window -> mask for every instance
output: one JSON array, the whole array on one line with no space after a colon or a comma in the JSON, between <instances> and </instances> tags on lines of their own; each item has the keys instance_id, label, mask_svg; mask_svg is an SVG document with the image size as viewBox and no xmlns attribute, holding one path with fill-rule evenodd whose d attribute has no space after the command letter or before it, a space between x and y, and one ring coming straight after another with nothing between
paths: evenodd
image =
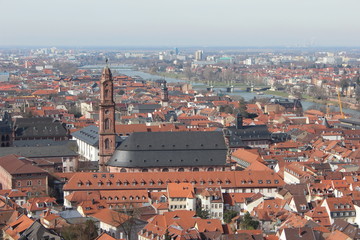
<instances>
[{"instance_id":1,"label":"window","mask_svg":"<svg viewBox=\"0 0 360 240\"><path fill-rule=\"evenodd\" d=\"M21 182L19 180L17 183L18 188L19 187L21 186Z\"/></svg>"},{"instance_id":2,"label":"window","mask_svg":"<svg viewBox=\"0 0 360 240\"><path fill-rule=\"evenodd\" d=\"M258 183L261 184L264 182L262 180L258 180Z\"/></svg>"},{"instance_id":3,"label":"window","mask_svg":"<svg viewBox=\"0 0 360 240\"><path fill-rule=\"evenodd\" d=\"M27 186L32 186L32 181L30 180L28 181L27 182Z\"/></svg>"},{"instance_id":4,"label":"window","mask_svg":"<svg viewBox=\"0 0 360 240\"><path fill-rule=\"evenodd\" d=\"M110 140L109 139L105 139L105 143L104 141L105 145L105 149L109 149L110 147Z\"/></svg>"},{"instance_id":5,"label":"window","mask_svg":"<svg viewBox=\"0 0 360 240\"><path fill-rule=\"evenodd\" d=\"M109 130L110 128L110 119L106 118L104 122L104 128L105 130Z\"/></svg>"},{"instance_id":6,"label":"window","mask_svg":"<svg viewBox=\"0 0 360 240\"><path fill-rule=\"evenodd\" d=\"M38 180L38 185L41 185L41 180Z\"/></svg>"}]
</instances>

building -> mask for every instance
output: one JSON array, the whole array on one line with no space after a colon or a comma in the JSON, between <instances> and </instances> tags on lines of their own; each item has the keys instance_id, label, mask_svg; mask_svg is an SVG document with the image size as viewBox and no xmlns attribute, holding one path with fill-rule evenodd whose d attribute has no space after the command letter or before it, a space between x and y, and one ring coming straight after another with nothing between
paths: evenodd
<instances>
[{"instance_id":1,"label":"building","mask_svg":"<svg viewBox=\"0 0 360 240\"><path fill-rule=\"evenodd\" d=\"M14 141L23 140L42 140L46 139L50 140L59 141L68 140L68 133L66 128L60 122L56 121L52 118L48 117L40 117L38 118L16 118L13 125L14 137Z\"/></svg>"},{"instance_id":2,"label":"building","mask_svg":"<svg viewBox=\"0 0 360 240\"><path fill-rule=\"evenodd\" d=\"M6 82L10 80L10 73L6 72L0 72L0 82Z\"/></svg>"},{"instance_id":3,"label":"building","mask_svg":"<svg viewBox=\"0 0 360 240\"><path fill-rule=\"evenodd\" d=\"M107 163L108 170L111 172L180 172L189 171L222 171L229 168L226 164L227 154L227 149L222 132L198 132L134 132L129 137L124 140Z\"/></svg>"},{"instance_id":4,"label":"building","mask_svg":"<svg viewBox=\"0 0 360 240\"><path fill-rule=\"evenodd\" d=\"M219 187L207 188L203 188L197 189L197 196L199 200L198 206L203 210L205 210L209 212L209 217L212 219L218 219L222 221L223 217L223 213L224 205L223 196L220 185Z\"/></svg>"},{"instance_id":5,"label":"building","mask_svg":"<svg viewBox=\"0 0 360 240\"><path fill-rule=\"evenodd\" d=\"M91 215L91 217L97 219L99 222L99 232L104 234L104 232L117 239L121 239L134 240L138 239L137 234L146 224L146 222L139 219L134 218L128 215L109 209L103 209L96 212L95 214Z\"/></svg>"},{"instance_id":6,"label":"building","mask_svg":"<svg viewBox=\"0 0 360 240\"><path fill-rule=\"evenodd\" d=\"M81 172L75 173L63 187L64 194L64 198L74 192L81 191L79 192L98 191L114 191L125 190L129 191L146 189L151 192L166 192L168 183L190 183L196 188L212 188L221 187L222 192L233 193L260 193L268 197L275 197L279 186L285 185L280 176L271 171L230 171L208 172L206 171L193 173L195 172L159 172L155 174L152 172L141 172L99 173Z\"/></svg>"},{"instance_id":7,"label":"building","mask_svg":"<svg viewBox=\"0 0 360 240\"><path fill-rule=\"evenodd\" d=\"M195 195L194 186L190 183L170 183L167 185L168 199L168 203L169 209L170 211L177 210L184 210L195 211L196 209L196 199Z\"/></svg>"},{"instance_id":8,"label":"building","mask_svg":"<svg viewBox=\"0 0 360 240\"><path fill-rule=\"evenodd\" d=\"M352 201L351 197L344 197L338 198L332 197L334 198L326 198L320 206L325 207L325 208L330 218L330 222L333 223L337 219L341 219L346 221L350 223L354 223L356 218L356 213L354 205Z\"/></svg>"},{"instance_id":9,"label":"building","mask_svg":"<svg viewBox=\"0 0 360 240\"><path fill-rule=\"evenodd\" d=\"M0 120L0 147L8 147L12 146L13 141L12 126L12 120L10 114L7 112L5 112L2 118L2 120Z\"/></svg>"},{"instance_id":10,"label":"building","mask_svg":"<svg viewBox=\"0 0 360 240\"><path fill-rule=\"evenodd\" d=\"M80 156L80 160L85 161L99 161L99 129L97 126L91 125L73 133L72 134L73 139L77 141L76 142L78 147L78 152Z\"/></svg>"},{"instance_id":11,"label":"building","mask_svg":"<svg viewBox=\"0 0 360 240\"><path fill-rule=\"evenodd\" d=\"M196 61L200 61L203 60L203 51L201 50L197 50L195 53L195 59Z\"/></svg>"},{"instance_id":12,"label":"building","mask_svg":"<svg viewBox=\"0 0 360 240\"><path fill-rule=\"evenodd\" d=\"M236 122L235 126L228 127L224 129L224 134L231 152L239 148L244 148L248 147L259 148L268 148L272 140L272 136L268 129L266 125L255 125L243 126L243 118L241 114L237 114L236 118Z\"/></svg>"},{"instance_id":13,"label":"building","mask_svg":"<svg viewBox=\"0 0 360 240\"><path fill-rule=\"evenodd\" d=\"M36 196L47 195L48 191L48 172L34 165L32 160L21 157L17 155L8 155L0 158L0 183L3 189L16 189L20 190L25 189L28 193L28 197Z\"/></svg>"}]
</instances>

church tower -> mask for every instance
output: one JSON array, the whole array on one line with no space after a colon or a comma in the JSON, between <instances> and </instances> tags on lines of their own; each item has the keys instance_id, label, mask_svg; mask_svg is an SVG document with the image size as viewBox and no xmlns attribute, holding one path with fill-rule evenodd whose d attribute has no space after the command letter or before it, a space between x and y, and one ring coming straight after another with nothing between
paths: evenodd
<instances>
[{"instance_id":1,"label":"church tower","mask_svg":"<svg viewBox=\"0 0 360 240\"><path fill-rule=\"evenodd\" d=\"M167 82L165 80L162 82L161 97L161 103L162 107L166 107L168 106L169 98L168 93Z\"/></svg>"},{"instance_id":2,"label":"church tower","mask_svg":"<svg viewBox=\"0 0 360 240\"><path fill-rule=\"evenodd\" d=\"M109 68L106 66L103 70L102 75L100 81L100 94L99 117L99 123L100 121L99 130L99 172L105 172L106 168L105 163L110 159L113 154L115 150L116 144L115 121L115 103L113 97L113 83L112 74Z\"/></svg>"}]
</instances>

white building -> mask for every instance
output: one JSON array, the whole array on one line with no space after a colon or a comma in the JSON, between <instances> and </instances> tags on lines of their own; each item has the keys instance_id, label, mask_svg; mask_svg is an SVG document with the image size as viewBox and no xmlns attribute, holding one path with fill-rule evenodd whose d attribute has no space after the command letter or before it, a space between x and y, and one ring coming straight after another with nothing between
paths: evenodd
<instances>
[{"instance_id":1,"label":"white building","mask_svg":"<svg viewBox=\"0 0 360 240\"><path fill-rule=\"evenodd\" d=\"M91 125L73 133L72 135L78 146L78 152L80 156L80 161L98 161L99 159L99 154L98 144L99 146L98 140L99 142L98 135L98 127Z\"/></svg>"}]
</instances>

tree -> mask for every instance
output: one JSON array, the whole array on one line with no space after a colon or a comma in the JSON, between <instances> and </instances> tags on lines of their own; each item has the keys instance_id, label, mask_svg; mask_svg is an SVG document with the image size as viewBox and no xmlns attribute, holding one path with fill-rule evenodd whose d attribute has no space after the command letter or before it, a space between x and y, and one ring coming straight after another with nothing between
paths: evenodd
<instances>
[{"instance_id":1,"label":"tree","mask_svg":"<svg viewBox=\"0 0 360 240\"><path fill-rule=\"evenodd\" d=\"M219 111L219 112L230 113L228 114L233 114L234 111L232 106L230 105L223 105L225 106L220 106Z\"/></svg>"},{"instance_id":2,"label":"tree","mask_svg":"<svg viewBox=\"0 0 360 240\"><path fill-rule=\"evenodd\" d=\"M164 236L164 240L172 240L172 238L170 234L168 229L167 228Z\"/></svg>"},{"instance_id":3,"label":"tree","mask_svg":"<svg viewBox=\"0 0 360 240\"><path fill-rule=\"evenodd\" d=\"M254 230L258 228L259 226L259 221L253 220L249 212L246 212L244 216L241 221L240 226L241 229L246 230Z\"/></svg>"},{"instance_id":4,"label":"tree","mask_svg":"<svg viewBox=\"0 0 360 240\"><path fill-rule=\"evenodd\" d=\"M204 219L209 219L210 214L208 210L205 210L200 207L199 206L196 210L196 215L201 218Z\"/></svg>"},{"instance_id":5,"label":"tree","mask_svg":"<svg viewBox=\"0 0 360 240\"><path fill-rule=\"evenodd\" d=\"M64 240L71 240L75 239L80 240L91 240L95 239L98 235L97 232L97 228L95 224L92 220L88 220L84 223L80 224L73 224L61 228L60 233Z\"/></svg>"},{"instance_id":6,"label":"tree","mask_svg":"<svg viewBox=\"0 0 360 240\"><path fill-rule=\"evenodd\" d=\"M224 212L223 219L225 223L230 223L232 219L238 215L238 213L236 211L232 210L227 210Z\"/></svg>"},{"instance_id":7,"label":"tree","mask_svg":"<svg viewBox=\"0 0 360 240\"><path fill-rule=\"evenodd\" d=\"M184 68L184 71L183 71L188 80L192 80L191 79L193 76L194 75L190 67L188 67Z\"/></svg>"},{"instance_id":8,"label":"tree","mask_svg":"<svg viewBox=\"0 0 360 240\"><path fill-rule=\"evenodd\" d=\"M246 118L248 114L247 109L246 103L244 98L241 97L239 100L239 106L238 110L241 115Z\"/></svg>"}]
</instances>

